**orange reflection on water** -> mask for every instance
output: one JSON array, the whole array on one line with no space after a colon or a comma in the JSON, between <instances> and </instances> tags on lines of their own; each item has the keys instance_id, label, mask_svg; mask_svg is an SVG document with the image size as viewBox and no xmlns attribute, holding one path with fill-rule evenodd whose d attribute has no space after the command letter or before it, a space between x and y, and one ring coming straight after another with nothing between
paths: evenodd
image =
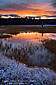
<instances>
[{"instance_id":1,"label":"orange reflection on water","mask_svg":"<svg viewBox=\"0 0 56 85\"><path fill-rule=\"evenodd\" d=\"M40 43L38 44L42 43L41 40L48 39L56 39L56 33L43 33L43 35L42 37L42 33L34 32L22 32L24 33L20 33L16 35L12 35L12 37L6 39L10 41L8 42L12 41L14 43L26 44L29 43Z\"/></svg>"},{"instance_id":2,"label":"orange reflection on water","mask_svg":"<svg viewBox=\"0 0 56 85\"><path fill-rule=\"evenodd\" d=\"M34 32L22 32L24 33L20 33L16 35L12 35L13 37L9 40L13 40L14 42L27 43L27 42L32 43L42 43L41 40L47 39L50 38L48 39L53 39L54 37L50 35L53 35L53 33L44 33L42 37L42 33Z\"/></svg>"}]
</instances>

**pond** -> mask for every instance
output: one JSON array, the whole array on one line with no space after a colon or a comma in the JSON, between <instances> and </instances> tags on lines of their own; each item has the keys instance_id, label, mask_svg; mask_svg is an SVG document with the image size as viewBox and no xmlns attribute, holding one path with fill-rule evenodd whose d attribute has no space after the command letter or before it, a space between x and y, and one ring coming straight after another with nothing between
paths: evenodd
<instances>
[{"instance_id":1,"label":"pond","mask_svg":"<svg viewBox=\"0 0 56 85\"><path fill-rule=\"evenodd\" d=\"M42 45L42 40L49 39L51 39L56 40L56 33L44 33L42 37L42 33L34 32L21 32L15 35L13 34L6 34L6 33L2 35L8 35L12 36L12 37L0 39L2 42L2 44L0 43L1 48L0 48L5 56L7 56L11 58L14 56L15 60L16 60L29 66L32 66L30 65L35 66L43 66L48 65L49 61L50 63L53 58L54 60L55 55L49 51L48 52L48 48L47 50L43 44Z\"/></svg>"},{"instance_id":2,"label":"pond","mask_svg":"<svg viewBox=\"0 0 56 85\"><path fill-rule=\"evenodd\" d=\"M42 37L42 33L34 32L23 32L16 34L17 35L11 34L12 37L4 39L2 40L6 41L4 40L14 43L18 43L16 44L20 43L21 45L25 45L29 43L35 44L39 43L37 44L41 44L42 43L41 40L48 39L52 39L56 40L56 33L43 33L43 35ZM5 33L4 35L6 35ZM9 35L8 33L7 35Z\"/></svg>"}]
</instances>

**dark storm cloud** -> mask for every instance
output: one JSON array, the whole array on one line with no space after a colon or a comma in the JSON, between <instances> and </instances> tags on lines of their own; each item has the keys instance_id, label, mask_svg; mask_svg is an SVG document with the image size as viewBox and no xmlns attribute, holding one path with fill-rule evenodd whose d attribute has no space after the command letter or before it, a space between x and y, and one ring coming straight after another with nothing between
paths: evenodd
<instances>
[{"instance_id":1,"label":"dark storm cloud","mask_svg":"<svg viewBox=\"0 0 56 85\"><path fill-rule=\"evenodd\" d=\"M14 11L15 9L24 10L31 10L35 11L33 10L37 11L40 9L28 8L31 7L35 4L37 4L38 7L38 4L49 3L51 0L46 1L48 0L0 0L0 10L3 11L1 10L5 11L8 10L6 11L11 11L9 10ZM11 8L11 9L10 10L10 8Z\"/></svg>"},{"instance_id":2,"label":"dark storm cloud","mask_svg":"<svg viewBox=\"0 0 56 85\"><path fill-rule=\"evenodd\" d=\"M10 4L8 5L13 4L17 4L17 5L25 2L26 3L31 3L36 4L49 2L52 0L47 0L49 1L45 0L0 0L0 5L3 6L1 5L6 5Z\"/></svg>"},{"instance_id":3,"label":"dark storm cloud","mask_svg":"<svg viewBox=\"0 0 56 85\"><path fill-rule=\"evenodd\" d=\"M51 4L51 6L56 7L56 0L0 0L0 13L5 11L5 14L8 11L8 12L16 12L19 13L21 10L25 10L26 11L26 10L30 10L28 12L31 11L31 13L36 14L38 13L38 11L41 11L42 8L42 6L45 11L49 11L50 14L56 14L56 12L55 11L49 11L51 7L49 9L48 8L50 5ZM35 5L36 4L36 7L35 8L33 8ZM38 6L38 5L41 5L41 6ZM36 7L38 7L36 8ZM45 9L45 8L47 8ZM48 5L48 6L47 5ZM47 7L46 6L47 6ZM38 9L37 9L38 8ZM43 13L42 14L43 14Z\"/></svg>"},{"instance_id":4,"label":"dark storm cloud","mask_svg":"<svg viewBox=\"0 0 56 85\"><path fill-rule=\"evenodd\" d=\"M16 17L20 17L20 16L15 14L11 14L9 15L0 15L0 16L9 17L7 16Z\"/></svg>"},{"instance_id":5,"label":"dark storm cloud","mask_svg":"<svg viewBox=\"0 0 56 85\"><path fill-rule=\"evenodd\" d=\"M26 16L29 18L40 18L42 16L35 16L37 17L31 16Z\"/></svg>"},{"instance_id":6,"label":"dark storm cloud","mask_svg":"<svg viewBox=\"0 0 56 85\"><path fill-rule=\"evenodd\" d=\"M0 6L0 10L3 11L9 11L22 10L27 8L25 7L29 5L27 4L22 3L17 5L15 4L10 4L2 6Z\"/></svg>"},{"instance_id":7,"label":"dark storm cloud","mask_svg":"<svg viewBox=\"0 0 56 85\"><path fill-rule=\"evenodd\" d=\"M10 15L3 15L1 14L0 16L3 16L8 17Z\"/></svg>"},{"instance_id":8,"label":"dark storm cloud","mask_svg":"<svg viewBox=\"0 0 56 85\"><path fill-rule=\"evenodd\" d=\"M56 11L54 11L53 14L56 14Z\"/></svg>"},{"instance_id":9,"label":"dark storm cloud","mask_svg":"<svg viewBox=\"0 0 56 85\"><path fill-rule=\"evenodd\" d=\"M18 5L14 4L10 5L3 6L5 7L0 8L0 10L7 11L11 11L20 10L28 10L39 11L40 9L29 8L30 4L28 3L22 3ZM7 9L8 9L9 10L7 10Z\"/></svg>"},{"instance_id":10,"label":"dark storm cloud","mask_svg":"<svg viewBox=\"0 0 56 85\"><path fill-rule=\"evenodd\" d=\"M8 15L3 15L6 17L8 17Z\"/></svg>"},{"instance_id":11,"label":"dark storm cloud","mask_svg":"<svg viewBox=\"0 0 56 85\"><path fill-rule=\"evenodd\" d=\"M56 0L52 0L52 3L53 7L56 7Z\"/></svg>"},{"instance_id":12,"label":"dark storm cloud","mask_svg":"<svg viewBox=\"0 0 56 85\"><path fill-rule=\"evenodd\" d=\"M42 16L49 17L56 17L56 15L51 16L45 15Z\"/></svg>"},{"instance_id":13,"label":"dark storm cloud","mask_svg":"<svg viewBox=\"0 0 56 85\"><path fill-rule=\"evenodd\" d=\"M20 17L20 16L15 14L11 14L7 16L16 17Z\"/></svg>"},{"instance_id":14,"label":"dark storm cloud","mask_svg":"<svg viewBox=\"0 0 56 85\"><path fill-rule=\"evenodd\" d=\"M56 14L56 11L45 11L51 14Z\"/></svg>"},{"instance_id":15,"label":"dark storm cloud","mask_svg":"<svg viewBox=\"0 0 56 85\"><path fill-rule=\"evenodd\" d=\"M35 10L36 11L40 9L37 9L27 8L32 6L35 4L39 4L48 3L52 0L47 0L49 1L45 0L0 0L0 11L2 9L4 12L5 8L8 8L8 10L11 8L24 10ZM27 7L27 6L28 6L29 7Z\"/></svg>"}]
</instances>

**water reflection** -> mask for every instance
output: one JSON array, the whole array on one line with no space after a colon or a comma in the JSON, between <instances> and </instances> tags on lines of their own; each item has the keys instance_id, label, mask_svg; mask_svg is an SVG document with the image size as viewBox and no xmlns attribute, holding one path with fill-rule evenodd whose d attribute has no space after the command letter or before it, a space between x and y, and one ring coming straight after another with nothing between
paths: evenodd
<instances>
[{"instance_id":1,"label":"water reflection","mask_svg":"<svg viewBox=\"0 0 56 85\"><path fill-rule=\"evenodd\" d=\"M48 66L50 62L53 65L53 62L55 62L55 61L53 61L53 59L55 60L54 58L55 58L55 55L52 52L50 52L45 48L46 47L41 44L42 43L41 40L48 39L49 38L49 39L55 39L56 40L56 34L55 33L44 33L42 37L42 33L37 33L37 32L27 32L25 33L24 31L23 33L20 33L16 35L13 35L11 34L12 37L8 38L2 40L2 43L0 43L1 48L0 48L4 55L14 59L15 58L16 61L19 60L20 63L23 63L26 64L27 66L40 66L43 67L47 65L48 67L52 68L52 66L51 67L50 66ZM32 43L32 44L29 44L29 43ZM38 43L40 43L38 44ZM6 48L4 49L4 48ZM5 35L5 34L4 34ZM13 58L14 57L14 58ZM55 66L55 65L54 66ZM54 68L53 69L54 69Z\"/></svg>"},{"instance_id":2,"label":"water reflection","mask_svg":"<svg viewBox=\"0 0 56 85\"><path fill-rule=\"evenodd\" d=\"M20 33L16 35L12 35L11 33L12 37L10 38L5 39L11 41L14 43L26 44L29 43L42 43L41 40L48 39L55 39L56 41L56 33L43 33L43 35L42 37L42 33L34 32L22 32L24 33Z\"/></svg>"}]
</instances>

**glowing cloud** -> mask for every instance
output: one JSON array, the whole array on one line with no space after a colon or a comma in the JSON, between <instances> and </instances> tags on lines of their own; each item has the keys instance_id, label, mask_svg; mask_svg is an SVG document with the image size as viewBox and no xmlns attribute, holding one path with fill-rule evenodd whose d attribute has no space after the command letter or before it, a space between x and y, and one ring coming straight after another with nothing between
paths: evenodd
<instances>
[{"instance_id":1,"label":"glowing cloud","mask_svg":"<svg viewBox=\"0 0 56 85\"><path fill-rule=\"evenodd\" d=\"M26 15L31 16L44 16L42 15L54 16L56 13L56 9L54 8L56 5L55 2L56 4L56 0L52 0L54 1L50 0L46 1L48 0L34 0L36 1L32 0L0 0L0 14L6 15L10 14L8 15L12 14L22 16L28 16ZM51 3L52 3L52 4L51 5ZM54 6L54 7L53 7L53 6Z\"/></svg>"}]
</instances>

